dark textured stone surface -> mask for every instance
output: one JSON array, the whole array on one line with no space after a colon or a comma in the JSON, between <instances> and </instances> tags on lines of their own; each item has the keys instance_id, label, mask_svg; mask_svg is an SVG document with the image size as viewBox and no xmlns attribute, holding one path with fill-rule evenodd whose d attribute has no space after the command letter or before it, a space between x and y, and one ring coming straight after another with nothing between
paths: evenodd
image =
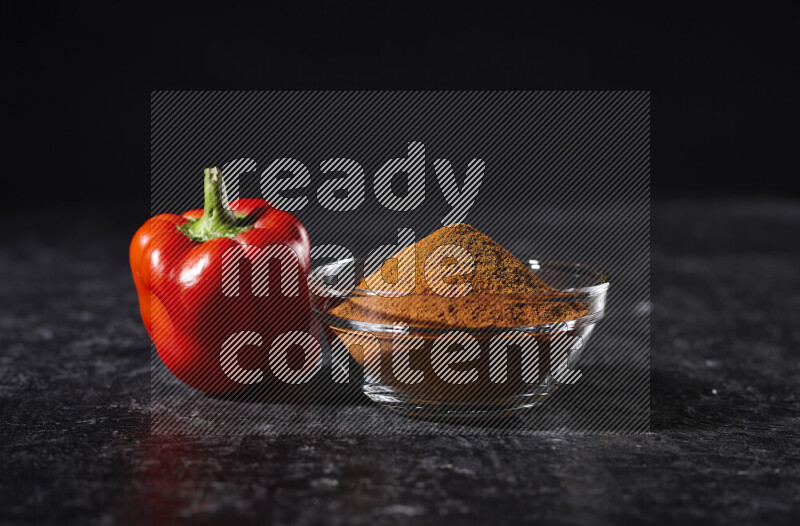
<instances>
[{"instance_id":1,"label":"dark textured stone surface","mask_svg":"<svg viewBox=\"0 0 800 526\"><path fill-rule=\"evenodd\" d=\"M73 523L152 522L186 523L268 521L301 524L449 523L480 524L538 520L571 524L632 522L789 523L800 509L800 299L800 247L800 205L787 201L708 203L673 203L656 206L653 213L651 434L629 436L586 436L545 434L521 437L149 437L149 343L140 322L125 255L130 231L86 224L60 239L57 232L36 238L21 233L4 245L0 258L4 272L0 326L0 459L0 519L7 522Z\"/></svg>"}]
</instances>

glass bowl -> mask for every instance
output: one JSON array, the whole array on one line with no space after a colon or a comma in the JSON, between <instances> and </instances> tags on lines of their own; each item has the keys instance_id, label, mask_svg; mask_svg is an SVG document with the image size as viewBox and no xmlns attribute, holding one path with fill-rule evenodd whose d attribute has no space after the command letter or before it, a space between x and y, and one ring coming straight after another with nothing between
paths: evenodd
<instances>
[{"instance_id":1,"label":"glass bowl","mask_svg":"<svg viewBox=\"0 0 800 526\"><path fill-rule=\"evenodd\" d=\"M391 317L383 307L394 300L354 286L364 275L364 259L345 259L314 267L308 277L314 315L321 323L332 353L332 363L341 381L350 381L350 368L357 367L363 391L372 401L408 416L438 419L480 419L506 417L539 405L561 385L578 382L581 374L573 367L586 347L594 327L603 316L609 280L605 273L582 264L567 262L528 260L527 266L553 289L547 292L528 294L467 295L461 298L445 298L432 295L406 295L418 302L430 302L431 309L475 309L488 304L540 309L545 313L567 313L566 319L542 320L535 324L494 323L483 326L460 326L444 321L434 323L415 319L411 313L391 309ZM348 302L359 309L338 308Z\"/></svg>"}]
</instances>

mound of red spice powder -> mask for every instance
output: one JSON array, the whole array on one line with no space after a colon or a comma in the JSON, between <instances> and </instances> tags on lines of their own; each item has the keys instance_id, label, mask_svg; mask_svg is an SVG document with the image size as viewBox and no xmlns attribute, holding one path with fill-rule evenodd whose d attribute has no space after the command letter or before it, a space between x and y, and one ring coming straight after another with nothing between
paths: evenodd
<instances>
[{"instance_id":1,"label":"mound of red spice powder","mask_svg":"<svg viewBox=\"0 0 800 526\"><path fill-rule=\"evenodd\" d=\"M574 319L587 315L588 311L582 303L553 300L557 290L549 286L503 247L470 225L459 223L439 229L410 247L404 248L389 258L383 267L359 283L358 289L368 289L367 280L373 285L380 276L388 284L397 283L398 269L406 265L415 269L413 293L401 296L361 295L351 297L331 310L331 314L348 319L382 324L403 323L418 327L503 328L541 325ZM447 297L436 294L426 279L425 263L431 253L438 248L449 245L463 247L472 257L474 267L471 273L443 278L446 284L457 285L467 282L471 283L471 291L463 297Z\"/></svg>"}]
</instances>

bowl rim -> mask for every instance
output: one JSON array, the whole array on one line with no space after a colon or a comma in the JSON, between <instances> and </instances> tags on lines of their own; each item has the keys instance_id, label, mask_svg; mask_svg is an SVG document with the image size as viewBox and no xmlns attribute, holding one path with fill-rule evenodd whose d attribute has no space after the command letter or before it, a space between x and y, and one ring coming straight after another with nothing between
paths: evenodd
<instances>
[{"instance_id":1,"label":"bowl rim","mask_svg":"<svg viewBox=\"0 0 800 526\"><path fill-rule=\"evenodd\" d=\"M312 312L317 319L335 328L351 331L377 333L387 333L442 334L456 331L460 332L484 334L518 333L551 333L571 331L577 327L597 323L604 315L604 309L575 319L544 324L513 327L462 327L449 325L445 327L413 326L406 324L386 324L370 322L336 316L317 308L317 304L312 298L316 296L345 298L356 296L378 296L372 290L355 287L346 291L320 282L327 274L323 273L325 269L365 259L366 258L346 258L313 267L310 271L307 278L310 293L312 297L311 306ZM551 300L563 300L568 297L575 301L605 295L610 285L610 279L607 273L589 265L569 261L528 259L528 266L535 270L544 265L577 268L596 277L599 282L589 286L565 288L543 293L512 293L503 296L537 297L543 301ZM326 294L315 294L315 291L324 291Z\"/></svg>"}]
</instances>

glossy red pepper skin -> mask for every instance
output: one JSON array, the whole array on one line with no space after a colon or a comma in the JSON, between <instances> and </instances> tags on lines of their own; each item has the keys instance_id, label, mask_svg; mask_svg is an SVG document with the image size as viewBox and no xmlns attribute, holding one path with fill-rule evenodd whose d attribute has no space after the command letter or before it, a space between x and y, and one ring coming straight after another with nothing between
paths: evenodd
<instances>
[{"instance_id":1,"label":"glossy red pepper skin","mask_svg":"<svg viewBox=\"0 0 800 526\"><path fill-rule=\"evenodd\" d=\"M232 237L218 237L202 242L196 241L179 229L189 221L202 217L204 210L192 210L181 215L163 214L152 217L135 234L130 247L130 261L143 321L162 361L175 376L188 385L208 393L223 394L240 390L245 385L229 378L223 370L220 360L223 343L231 336L242 331L256 331L263 339L262 346L245 346L237 352L239 366L250 371L259 367L269 379L268 352L274 338L287 331L308 331L310 310L306 277L310 264L310 242L306 229L292 214L275 208L262 199L240 199L229 204L241 216L246 216L252 227ZM229 297L223 293L222 268L223 254L232 247L253 251L247 246L263 248L277 243L293 249L299 263L298 296L284 296L281 291L278 265L270 265L269 294L260 298L252 292L250 264L240 263L239 296ZM290 366L299 368L303 363L302 349L297 356L289 356Z\"/></svg>"}]
</instances>

